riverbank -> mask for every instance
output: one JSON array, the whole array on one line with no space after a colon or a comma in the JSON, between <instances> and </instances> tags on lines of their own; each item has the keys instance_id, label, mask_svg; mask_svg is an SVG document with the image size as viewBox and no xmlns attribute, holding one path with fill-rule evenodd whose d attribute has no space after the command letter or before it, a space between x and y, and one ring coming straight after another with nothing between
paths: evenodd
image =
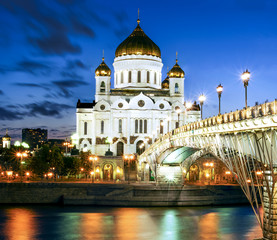
<instances>
[{"instance_id":1,"label":"riverbank","mask_svg":"<svg viewBox=\"0 0 277 240\"><path fill-rule=\"evenodd\" d=\"M225 185L212 185L202 186L188 185L181 187L164 185L164 186L129 184L113 184L69 183L0 183L0 204L52 204L75 205L122 206L139 206L143 207L150 206L204 206L219 205L244 204L248 202L239 186Z\"/></svg>"}]
</instances>

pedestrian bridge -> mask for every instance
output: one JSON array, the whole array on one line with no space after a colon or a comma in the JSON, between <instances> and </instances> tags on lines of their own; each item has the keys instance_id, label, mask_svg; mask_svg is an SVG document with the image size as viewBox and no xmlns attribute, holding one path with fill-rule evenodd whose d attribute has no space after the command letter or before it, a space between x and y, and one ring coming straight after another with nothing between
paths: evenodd
<instances>
[{"instance_id":1,"label":"pedestrian bridge","mask_svg":"<svg viewBox=\"0 0 277 240\"><path fill-rule=\"evenodd\" d=\"M180 183L184 172L187 173L191 165L199 158L209 153L225 163L236 178L246 196L250 202L260 224L263 230L265 239L277 239L277 197L275 184L277 177L277 99L275 101L220 115L182 126L164 135L148 148L139 158L139 166L148 165L151 169L155 176L156 181L160 182L169 181ZM262 177L257 175L257 172L262 173ZM259 199L262 199L260 208ZM265 212L264 217L261 212Z\"/></svg>"}]
</instances>

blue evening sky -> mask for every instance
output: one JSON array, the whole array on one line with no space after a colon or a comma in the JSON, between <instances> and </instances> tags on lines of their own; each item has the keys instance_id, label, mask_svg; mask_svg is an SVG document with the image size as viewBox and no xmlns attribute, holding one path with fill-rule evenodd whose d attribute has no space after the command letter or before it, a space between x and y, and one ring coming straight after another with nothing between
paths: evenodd
<instances>
[{"instance_id":1,"label":"blue evening sky","mask_svg":"<svg viewBox=\"0 0 277 240\"><path fill-rule=\"evenodd\" d=\"M248 105L253 105L257 102L272 101L276 98L277 81L275 80L277 71L277 2L270 0L231 0L227 1L217 0L150 1L142 0L123 1L63 0L2 0L0 6L0 136L4 136L6 127L13 139L21 139L21 129L26 127L31 128L39 127L48 129L49 138L68 138L75 130L75 113L77 100L86 101L93 101L95 83L94 70L101 62L103 48L105 52L105 61L111 69L117 46L136 28L137 9L140 9L141 28L161 49L163 65L162 78L166 78L166 70L174 65L176 51L178 51L179 64L185 72L185 99L193 101L203 92L208 96L203 109L204 118L218 114L218 100L216 90L217 85L221 83L225 89L222 95L222 112L244 108L244 88L239 76L247 67L252 74L248 89Z\"/></svg>"}]
</instances>

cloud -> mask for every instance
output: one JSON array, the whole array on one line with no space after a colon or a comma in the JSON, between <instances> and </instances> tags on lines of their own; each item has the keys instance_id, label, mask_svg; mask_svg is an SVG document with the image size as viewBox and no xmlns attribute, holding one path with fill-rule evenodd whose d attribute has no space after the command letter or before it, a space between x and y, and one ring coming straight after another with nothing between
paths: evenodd
<instances>
[{"instance_id":1,"label":"cloud","mask_svg":"<svg viewBox=\"0 0 277 240\"><path fill-rule=\"evenodd\" d=\"M41 88L47 90L51 89L50 88L42 84L28 83L14 83L14 85L22 87L26 87L31 88L29 87L36 88Z\"/></svg>"},{"instance_id":2,"label":"cloud","mask_svg":"<svg viewBox=\"0 0 277 240\"><path fill-rule=\"evenodd\" d=\"M5 74L9 72L24 72L29 73L33 75L40 75L38 74L45 75L49 75L51 72L52 68L46 63L41 62L32 60L26 60L26 59L16 63L14 66L6 67L8 66L1 66L0 69L0 73Z\"/></svg>"},{"instance_id":3,"label":"cloud","mask_svg":"<svg viewBox=\"0 0 277 240\"><path fill-rule=\"evenodd\" d=\"M17 111L14 111L6 109L2 107L0 107L0 120L16 120L23 119L23 114Z\"/></svg>"},{"instance_id":4,"label":"cloud","mask_svg":"<svg viewBox=\"0 0 277 240\"><path fill-rule=\"evenodd\" d=\"M27 115L30 116L38 117L39 116L46 116L50 117L61 118L62 116L63 111L74 108L75 107L65 104L61 104L54 102L46 101L42 101L44 102L33 103L24 105L28 112Z\"/></svg>"},{"instance_id":5,"label":"cloud","mask_svg":"<svg viewBox=\"0 0 277 240\"><path fill-rule=\"evenodd\" d=\"M77 74L74 72L65 71L61 71L60 73L62 77L69 78L76 80L82 80L83 78L84 77Z\"/></svg>"},{"instance_id":6,"label":"cloud","mask_svg":"<svg viewBox=\"0 0 277 240\"><path fill-rule=\"evenodd\" d=\"M67 65L66 69L77 69L75 68L87 69L88 67L88 66L84 64L81 60L77 59L75 60L69 60L67 61Z\"/></svg>"},{"instance_id":7,"label":"cloud","mask_svg":"<svg viewBox=\"0 0 277 240\"><path fill-rule=\"evenodd\" d=\"M88 85L88 83L84 81L78 80L71 79L67 80L62 80L56 81L52 81L52 83L60 87L61 88L67 88L78 87L84 85Z\"/></svg>"},{"instance_id":8,"label":"cloud","mask_svg":"<svg viewBox=\"0 0 277 240\"><path fill-rule=\"evenodd\" d=\"M0 95L4 95L4 93L1 89L0 91Z\"/></svg>"},{"instance_id":9,"label":"cloud","mask_svg":"<svg viewBox=\"0 0 277 240\"><path fill-rule=\"evenodd\" d=\"M44 36L29 38L30 43L36 46L45 54L52 54L63 55L67 53L76 54L81 53L81 47L77 45L72 43L65 33L61 32L53 32L48 35L50 36Z\"/></svg>"}]
</instances>

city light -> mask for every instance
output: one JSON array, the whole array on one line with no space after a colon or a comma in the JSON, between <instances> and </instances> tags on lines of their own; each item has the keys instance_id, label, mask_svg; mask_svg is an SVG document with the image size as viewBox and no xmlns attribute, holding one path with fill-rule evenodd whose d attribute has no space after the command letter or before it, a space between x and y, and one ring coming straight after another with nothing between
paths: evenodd
<instances>
[{"instance_id":1,"label":"city light","mask_svg":"<svg viewBox=\"0 0 277 240\"><path fill-rule=\"evenodd\" d=\"M232 173L230 171L226 171L225 173L226 175L230 175Z\"/></svg>"},{"instance_id":2,"label":"city light","mask_svg":"<svg viewBox=\"0 0 277 240\"><path fill-rule=\"evenodd\" d=\"M257 170L256 175L262 175L263 172L262 171L258 171Z\"/></svg>"},{"instance_id":3,"label":"city light","mask_svg":"<svg viewBox=\"0 0 277 240\"><path fill-rule=\"evenodd\" d=\"M192 102L186 102L186 108L188 109L192 108L192 104L193 106Z\"/></svg>"},{"instance_id":4,"label":"city light","mask_svg":"<svg viewBox=\"0 0 277 240\"><path fill-rule=\"evenodd\" d=\"M241 79L244 81L242 82L249 81L250 77L250 73L246 68L246 71L241 74Z\"/></svg>"}]
</instances>

